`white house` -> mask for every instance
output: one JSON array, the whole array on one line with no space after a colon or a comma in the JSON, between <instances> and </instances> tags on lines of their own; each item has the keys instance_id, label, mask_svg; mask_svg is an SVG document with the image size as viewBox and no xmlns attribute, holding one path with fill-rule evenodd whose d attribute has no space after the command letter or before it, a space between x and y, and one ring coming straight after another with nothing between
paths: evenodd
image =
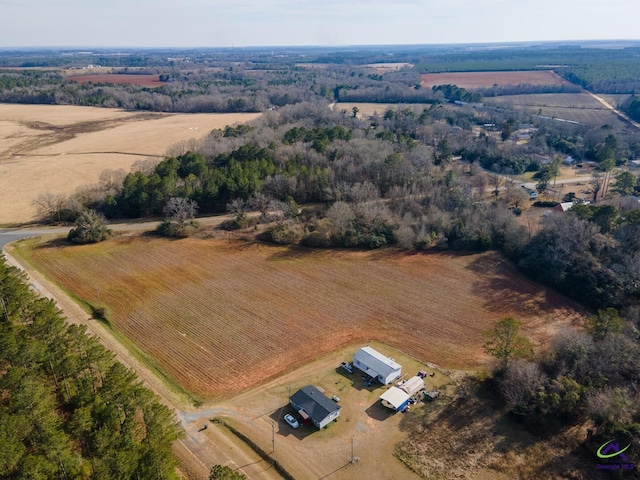
<instances>
[{"instance_id":1,"label":"white house","mask_svg":"<svg viewBox=\"0 0 640 480\"><path fill-rule=\"evenodd\" d=\"M401 376L401 366L391 358L385 356L369 346L366 346L357 351L354 355L353 365L360 370L371 377L375 378L382 384L387 385L396 379Z\"/></svg>"}]
</instances>

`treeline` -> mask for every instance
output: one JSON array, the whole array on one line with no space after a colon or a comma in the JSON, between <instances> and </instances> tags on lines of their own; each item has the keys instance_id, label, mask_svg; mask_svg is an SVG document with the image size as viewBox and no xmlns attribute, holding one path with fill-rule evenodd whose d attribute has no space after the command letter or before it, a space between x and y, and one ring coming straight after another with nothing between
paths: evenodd
<instances>
[{"instance_id":1,"label":"treeline","mask_svg":"<svg viewBox=\"0 0 640 480\"><path fill-rule=\"evenodd\" d=\"M481 88L476 91L484 97L491 97L511 95L537 94L564 93L582 93L583 91L579 85L572 84L552 85L538 85L523 83L525 84L513 85L507 85L501 86L495 85L490 88Z\"/></svg>"},{"instance_id":2,"label":"treeline","mask_svg":"<svg viewBox=\"0 0 640 480\"><path fill-rule=\"evenodd\" d=\"M141 386L134 373L115 361L112 354L103 348L95 337L88 336L84 327L66 324L53 301L36 296L29 288L23 273L1 261L0 266L0 443L0 479L13 480L88 479L177 479L171 445L182 433L171 411L161 404L153 394Z\"/></svg>"},{"instance_id":3,"label":"treeline","mask_svg":"<svg viewBox=\"0 0 640 480\"><path fill-rule=\"evenodd\" d=\"M574 213L548 219L538 233L517 220L517 215L530 205L529 194L515 183L485 172L480 165L494 172L515 173L542 168L546 189L553 177L548 163L569 152L577 157L592 155L608 168L640 146L638 138L605 128L539 123L525 125L532 135L530 142L521 146L511 140L522 120L511 113L438 103L426 108L391 109L365 122L347 112L330 110L324 103L305 103L267 112L250 125L215 131L200 141L176 146L173 155L156 165L144 165L129 174L108 174L97 186L83 190L73 198L76 205L101 211L110 217L161 215L170 199L178 196L195 202L201 214L229 211L236 215L235 228L248 226L246 212L250 209L259 210L264 220L274 222L262 238L279 243L298 243L319 247L335 246L373 248L393 244L406 249L502 250L531 276L595 308L624 307L637 301L640 272L635 269L639 246L633 243L636 226L624 209L604 224L605 210L578 218ZM68 201L60 211L54 202L42 202L54 208L43 209L43 214L52 219L70 211ZM502 129L500 136L475 133L474 129L486 123ZM597 179L600 199L610 180L606 171ZM611 188L627 196L634 191L634 178L629 188ZM318 204L298 212L297 205ZM464 162L452 160L458 154Z\"/></svg>"},{"instance_id":4,"label":"treeline","mask_svg":"<svg viewBox=\"0 0 640 480\"><path fill-rule=\"evenodd\" d=\"M468 91L455 85L448 84L446 85L441 85L433 86L432 89L433 93L441 92L446 100L452 102L458 102L475 103L480 102L482 97L480 93Z\"/></svg>"},{"instance_id":5,"label":"treeline","mask_svg":"<svg viewBox=\"0 0 640 480\"><path fill-rule=\"evenodd\" d=\"M640 122L640 99L634 95L626 101L624 103L622 106L623 111L625 111L629 116L631 118L636 121Z\"/></svg>"},{"instance_id":6,"label":"treeline","mask_svg":"<svg viewBox=\"0 0 640 480\"><path fill-rule=\"evenodd\" d=\"M152 88L133 85L110 84L107 79L101 84L78 83L67 81L58 72L38 71L24 71L0 72L0 102L76 105L172 112L257 112L312 100L401 103L432 103L440 98L430 91L420 89L420 75L410 68L381 75L367 75L367 69L358 67L348 68L328 68L316 71L290 65L285 69L256 69L250 64L244 66L233 65L228 68L222 68L182 71L175 68L157 69L166 85Z\"/></svg>"},{"instance_id":7,"label":"treeline","mask_svg":"<svg viewBox=\"0 0 640 480\"><path fill-rule=\"evenodd\" d=\"M595 454L597 449L612 438L624 443L621 448L631 444L638 446L640 435L640 403L636 385L640 377L640 345L637 340L638 316L631 321L621 318L616 308L599 309L587 322L583 331L569 329L558 333L551 341L548 349L536 358L525 337L519 335L519 322L511 318L503 318L493 330L485 333L487 351L501 360L492 377L487 383L493 395L501 398L509 409L513 419L517 419L538 436L551 436L564 429L581 424L589 425L583 446ZM638 458L637 450L631 449L626 457L612 459L613 463L633 464ZM637 472L629 471L633 478L638 478ZM602 457L601 463L607 464L606 457Z\"/></svg>"}]
</instances>

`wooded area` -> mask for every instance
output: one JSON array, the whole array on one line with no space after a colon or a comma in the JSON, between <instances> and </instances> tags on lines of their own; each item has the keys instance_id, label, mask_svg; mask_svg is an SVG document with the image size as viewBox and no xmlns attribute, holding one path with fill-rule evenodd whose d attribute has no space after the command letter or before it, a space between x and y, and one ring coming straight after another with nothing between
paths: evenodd
<instances>
[{"instance_id":1,"label":"wooded area","mask_svg":"<svg viewBox=\"0 0 640 480\"><path fill-rule=\"evenodd\" d=\"M114 360L113 355L102 347L96 338L87 336L84 327L66 324L53 301L36 296L27 285L25 275L15 268L7 265L4 260L0 262L0 446L0 478L9 480L94 479L178 479L170 444L183 434L171 411L137 381L135 374Z\"/></svg>"}]
</instances>

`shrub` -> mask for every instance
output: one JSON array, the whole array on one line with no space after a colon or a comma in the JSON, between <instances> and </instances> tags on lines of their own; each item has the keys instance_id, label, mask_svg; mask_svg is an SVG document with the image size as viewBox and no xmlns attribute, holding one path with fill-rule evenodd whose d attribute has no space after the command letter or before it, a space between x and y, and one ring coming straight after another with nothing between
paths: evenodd
<instances>
[{"instance_id":1,"label":"shrub","mask_svg":"<svg viewBox=\"0 0 640 480\"><path fill-rule=\"evenodd\" d=\"M109 238L112 232L105 224L105 218L100 214L92 210L82 211L75 223L75 228L70 231L67 238L71 243L82 244L95 243L103 241Z\"/></svg>"}]
</instances>

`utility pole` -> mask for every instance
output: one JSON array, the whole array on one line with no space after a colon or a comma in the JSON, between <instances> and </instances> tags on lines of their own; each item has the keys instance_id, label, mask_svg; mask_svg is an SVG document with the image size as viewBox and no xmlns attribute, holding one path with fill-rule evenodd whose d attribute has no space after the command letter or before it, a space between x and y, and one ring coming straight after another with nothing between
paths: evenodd
<instances>
[{"instance_id":1,"label":"utility pole","mask_svg":"<svg viewBox=\"0 0 640 480\"><path fill-rule=\"evenodd\" d=\"M272 429L272 453L276 454L275 453L275 423L272 419L271 423Z\"/></svg>"},{"instance_id":2,"label":"utility pole","mask_svg":"<svg viewBox=\"0 0 640 480\"><path fill-rule=\"evenodd\" d=\"M352 436L351 443L351 458L350 463L353 463L354 459L354 440Z\"/></svg>"}]
</instances>

